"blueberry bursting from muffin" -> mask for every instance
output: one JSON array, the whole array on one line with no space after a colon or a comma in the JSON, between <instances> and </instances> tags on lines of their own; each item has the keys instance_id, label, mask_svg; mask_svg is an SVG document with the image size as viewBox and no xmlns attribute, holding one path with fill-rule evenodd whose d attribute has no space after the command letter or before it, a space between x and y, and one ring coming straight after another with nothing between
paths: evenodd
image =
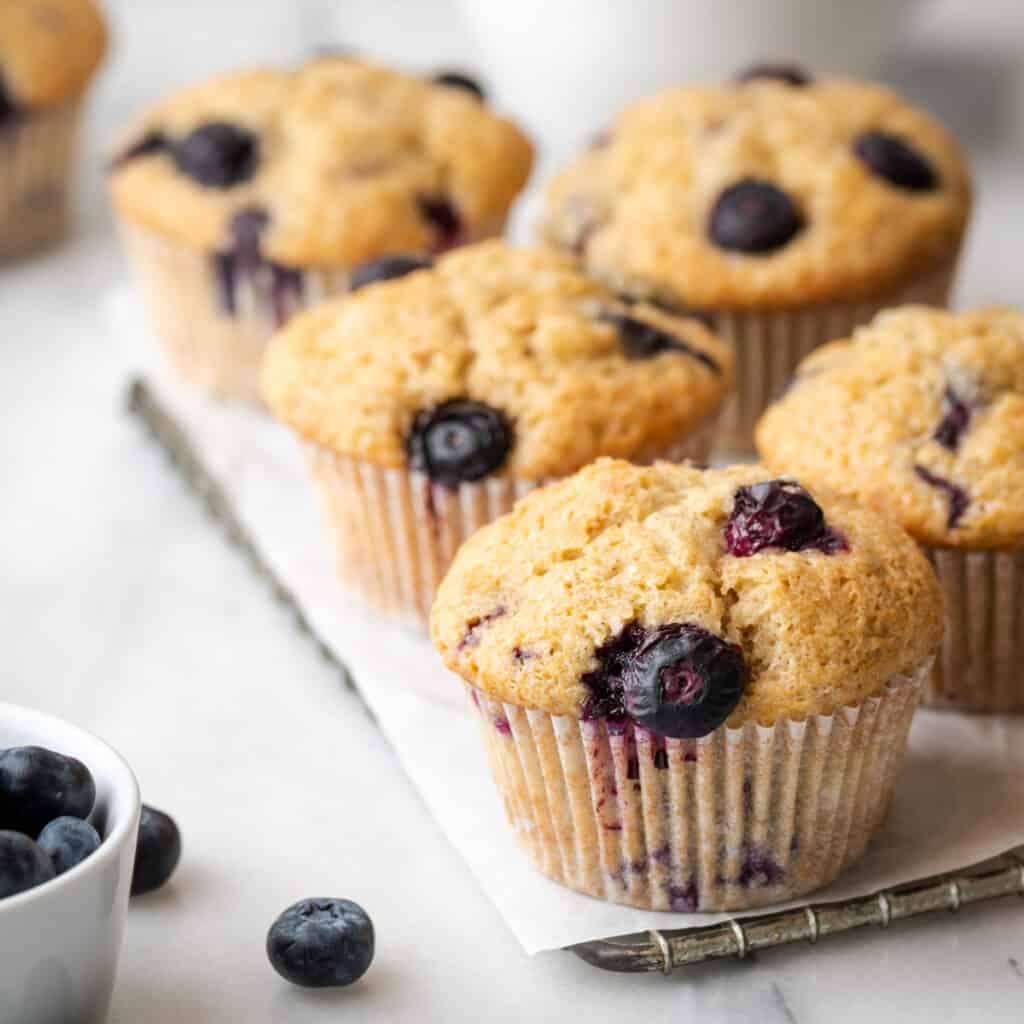
<instances>
[{"instance_id":1,"label":"blueberry bursting from muffin","mask_svg":"<svg viewBox=\"0 0 1024 1024\"><path fill-rule=\"evenodd\" d=\"M630 720L662 736L691 739L706 736L725 722L739 703L750 677L741 648L694 623L671 623L649 630L634 621L595 652L598 668L586 674L582 680L590 693L581 713L584 719ZM776 479L738 488L733 507L722 531L723 544L728 556L751 557L770 549L794 552L814 550L830 556L849 549L844 536L828 525L820 507L806 491L793 481Z\"/></svg>"}]
</instances>

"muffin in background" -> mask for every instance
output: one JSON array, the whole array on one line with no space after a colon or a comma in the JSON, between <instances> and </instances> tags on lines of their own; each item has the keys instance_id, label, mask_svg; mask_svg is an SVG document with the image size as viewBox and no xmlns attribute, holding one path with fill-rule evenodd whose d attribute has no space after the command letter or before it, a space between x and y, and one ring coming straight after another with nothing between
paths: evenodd
<instances>
[{"instance_id":1,"label":"muffin in background","mask_svg":"<svg viewBox=\"0 0 1024 1024\"><path fill-rule=\"evenodd\" d=\"M1024 316L1017 310L996 307L958 314L913 307L884 313L853 336L820 349L801 364L791 390L765 414L757 430L757 445L765 462L778 472L793 472L811 485L828 487L873 506L896 520L919 542L937 570L945 590L948 615L944 645L925 695L926 703L968 710L1024 711Z\"/></svg>"},{"instance_id":2,"label":"muffin in background","mask_svg":"<svg viewBox=\"0 0 1024 1024\"><path fill-rule=\"evenodd\" d=\"M946 304L971 204L968 174L957 144L935 120L879 84L829 77L813 80L795 68L761 68L723 85L688 85L633 103L587 150L556 175L549 188L540 233L546 241L576 254L586 270L620 293L704 317L736 349L736 397L722 417L722 449L748 452L758 415L779 392L802 357L819 344L846 335L883 308L907 302Z\"/></svg>"},{"instance_id":3,"label":"muffin in background","mask_svg":"<svg viewBox=\"0 0 1024 1024\"><path fill-rule=\"evenodd\" d=\"M431 621L432 638L448 666L466 682L509 820L536 868L558 882L599 898L653 910L708 911L743 909L786 900L820 888L858 860L885 818L917 699L941 636L941 590L925 558L901 529L873 511L774 475L758 464L713 471L661 463L646 468L603 458L572 477L531 494L510 514L478 531L461 549L439 590Z\"/></svg>"},{"instance_id":4,"label":"muffin in background","mask_svg":"<svg viewBox=\"0 0 1024 1024\"><path fill-rule=\"evenodd\" d=\"M355 271L356 293L334 299L295 319L270 344L263 367L263 392L270 410L307 442L315 479L337 539L340 576L376 604L423 627L438 584L460 544L480 525L511 509L517 498L550 479L567 475L603 454L642 460L707 456L717 413L732 383L732 354L701 322L676 318L648 305L628 306L561 254L516 248L492 240L452 252L430 266L416 268L410 261L381 261Z\"/></svg>"},{"instance_id":5,"label":"muffin in background","mask_svg":"<svg viewBox=\"0 0 1024 1024\"><path fill-rule=\"evenodd\" d=\"M23 256L62 237L69 225L74 178L74 162L82 101L90 82L105 53L107 42L106 25L98 7L90 0L4 0L0 5L0 260Z\"/></svg>"},{"instance_id":6,"label":"muffin in background","mask_svg":"<svg viewBox=\"0 0 1024 1024\"><path fill-rule=\"evenodd\" d=\"M126 137L111 167L110 190L129 256L137 271L158 334L173 365L191 382L215 394L256 400L259 362L268 337L297 311L348 287L352 268L389 253L428 254L501 233L508 210L528 178L532 162L532 146L515 125L491 112L474 90L340 57L321 57L296 70L255 69L221 77L172 96L153 108Z\"/></svg>"}]
</instances>

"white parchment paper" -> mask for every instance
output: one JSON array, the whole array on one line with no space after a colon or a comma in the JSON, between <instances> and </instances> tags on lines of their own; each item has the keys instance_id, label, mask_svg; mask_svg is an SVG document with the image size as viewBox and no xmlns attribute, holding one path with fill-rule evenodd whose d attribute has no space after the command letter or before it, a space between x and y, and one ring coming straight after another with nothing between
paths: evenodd
<instances>
[{"instance_id":1,"label":"white parchment paper","mask_svg":"<svg viewBox=\"0 0 1024 1024\"><path fill-rule=\"evenodd\" d=\"M157 366L145 365L145 376L163 406L186 432L207 470L225 486L239 517L280 581L292 591L319 637L348 666L413 785L524 948L530 954L591 939L644 930L707 924L724 916L644 912L603 903L558 886L532 871L517 847L494 790L475 726L468 713L461 685L440 664L428 642L380 619L347 593L334 577L333 555L298 445L289 432L266 416L239 406L213 402L179 384ZM863 863L815 898L836 900L974 863L1024 842L1024 720L921 711L912 730L909 755L886 829L875 841ZM132 361L142 366L153 347L140 312L130 296L118 294L109 303L121 340L131 339ZM301 678L290 682L297 702L302 700ZM343 742L345 721L339 712L339 742Z\"/></svg>"}]
</instances>

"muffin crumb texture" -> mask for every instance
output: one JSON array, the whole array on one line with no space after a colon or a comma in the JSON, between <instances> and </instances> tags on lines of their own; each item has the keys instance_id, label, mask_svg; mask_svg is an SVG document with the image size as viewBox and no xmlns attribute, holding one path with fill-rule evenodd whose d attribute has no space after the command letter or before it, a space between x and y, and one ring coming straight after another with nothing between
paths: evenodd
<instances>
[{"instance_id":1,"label":"muffin crumb texture","mask_svg":"<svg viewBox=\"0 0 1024 1024\"><path fill-rule=\"evenodd\" d=\"M582 275L571 260L555 253L515 248L496 241L462 248L443 257L432 267L368 285L295 318L270 345L262 369L263 392L273 413L304 437L327 449L383 466L431 468L434 480L450 483L498 474L534 481L567 474L602 454L647 460L664 455L714 415L731 385L732 359L730 349L697 320L674 317L647 305L627 306L606 288ZM435 448L450 461L444 466L431 457Z\"/></svg>"},{"instance_id":2,"label":"muffin crumb texture","mask_svg":"<svg viewBox=\"0 0 1024 1024\"><path fill-rule=\"evenodd\" d=\"M0 124L5 105L19 111L53 105L80 96L103 57L108 43L105 23L96 5L90 0L4 0L0 5Z\"/></svg>"},{"instance_id":3,"label":"muffin crumb texture","mask_svg":"<svg viewBox=\"0 0 1024 1024\"><path fill-rule=\"evenodd\" d=\"M933 572L911 538L885 518L822 490L810 495L791 480L777 480L761 465L711 470L661 463L641 468L618 460L602 459L573 476L527 496L511 514L481 529L462 548L441 587L432 613L432 636L447 665L471 685L508 704L583 718L615 715L621 708L594 705L602 696L599 679L632 642L631 631L647 637L685 632L734 679L731 644L739 647L748 677L727 725L832 714L836 709L882 693L897 676L913 674L933 655L941 637L942 597Z\"/></svg>"},{"instance_id":4,"label":"muffin crumb texture","mask_svg":"<svg viewBox=\"0 0 1024 1024\"><path fill-rule=\"evenodd\" d=\"M124 140L114 162L111 185L114 204L123 216L172 240L200 249L223 250L237 244L235 225L256 215L264 222L258 239L264 259L289 266L355 265L388 253L438 251L497 230L528 177L532 162L532 145L514 124L490 111L473 93L364 62L325 56L292 71L264 68L223 76L174 95L149 112Z\"/></svg>"},{"instance_id":5,"label":"muffin crumb texture","mask_svg":"<svg viewBox=\"0 0 1024 1024\"><path fill-rule=\"evenodd\" d=\"M901 523L919 542L938 548L1018 548L1024 544L1024 316L1014 309L999 306L956 315L920 306L885 312L851 338L822 347L801 363L791 390L762 417L756 439L762 458L776 470L794 473L809 484L827 487L878 508Z\"/></svg>"},{"instance_id":6,"label":"muffin crumb texture","mask_svg":"<svg viewBox=\"0 0 1024 1024\"><path fill-rule=\"evenodd\" d=\"M541 235L551 243L574 252L590 272L619 291L681 308L775 309L870 298L938 268L955 258L970 207L968 173L954 139L931 117L881 85L836 78L797 81L775 76L757 76L720 86L683 86L640 101L625 109L595 145L564 168L549 186Z\"/></svg>"}]
</instances>

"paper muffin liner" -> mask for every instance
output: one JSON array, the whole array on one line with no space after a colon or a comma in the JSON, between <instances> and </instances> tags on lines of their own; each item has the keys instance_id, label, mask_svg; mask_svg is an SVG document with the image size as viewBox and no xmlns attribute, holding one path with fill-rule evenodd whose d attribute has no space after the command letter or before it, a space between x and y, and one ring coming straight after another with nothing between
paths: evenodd
<instances>
[{"instance_id":1,"label":"paper muffin liner","mask_svg":"<svg viewBox=\"0 0 1024 1024\"><path fill-rule=\"evenodd\" d=\"M62 237L66 232L70 218L74 157L79 119L80 104L76 101L51 108L29 112L0 128L0 260L25 255Z\"/></svg>"},{"instance_id":2,"label":"paper muffin liner","mask_svg":"<svg viewBox=\"0 0 1024 1024\"><path fill-rule=\"evenodd\" d=\"M921 275L900 288L869 300L813 306L802 309L770 311L705 310L713 330L733 347L735 355L735 382L733 395L723 410L716 452L729 453L751 453L754 449L753 435L757 421L768 405L782 394L798 365L813 349L827 342L849 337L856 328L871 321L883 309L914 303L944 307L948 305L956 268L955 258L928 274Z\"/></svg>"},{"instance_id":3,"label":"paper muffin liner","mask_svg":"<svg viewBox=\"0 0 1024 1024\"><path fill-rule=\"evenodd\" d=\"M352 265L288 267L266 261L245 264L228 254L205 251L176 242L122 218L119 225L124 245L139 282L148 311L165 355L181 376L194 385L220 397L237 398L260 404L259 368L264 348L273 333L297 313L347 289ZM504 226L503 218L476 233L467 243L501 235Z\"/></svg>"},{"instance_id":4,"label":"paper muffin liner","mask_svg":"<svg viewBox=\"0 0 1024 1024\"><path fill-rule=\"evenodd\" d=\"M451 487L431 481L425 474L405 468L390 468L347 457L315 444L307 445L313 476L337 550L337 571L341 580L374 606L420 630L425 630L435 593L460 545L477 529L511 510L517 500L547 481L499 477ZM672 461L707 459L714 437L715 417L706 418L686 439L659 453L646 453L638 461L652 461L659 456Z\"/></svg>"},{"instance_id":5,"label":"paper muffin liner","mask_svg":"<svg viewBox=\"0 0 1024 1024\"><path fill-rule=\"evenodd\" d=\"M924 690L923 704L967 711L1024 712L1024 549L966 551L942 548L924 548L935 568L945 593L947 619L944 639L933 673Z\"/></svg>"},{"instance_id":6,"label":"paper muffin liner","mask_svg":"<svg viewBox=\"0 0 1024 1024\"><path fill-rule=\"evenodd\" d=\"M931 668L931 660L911 676L894 678L881 694L826 716L718 729L697 741L663 738L637 725L559 716L502 703L469 686L497 787L521 846L539 871L555 881L597 898L650 910L700 912L748 909L792 899L828 884L860 858L885 819L920 690Z\"/></svg>"}]
</instances>

